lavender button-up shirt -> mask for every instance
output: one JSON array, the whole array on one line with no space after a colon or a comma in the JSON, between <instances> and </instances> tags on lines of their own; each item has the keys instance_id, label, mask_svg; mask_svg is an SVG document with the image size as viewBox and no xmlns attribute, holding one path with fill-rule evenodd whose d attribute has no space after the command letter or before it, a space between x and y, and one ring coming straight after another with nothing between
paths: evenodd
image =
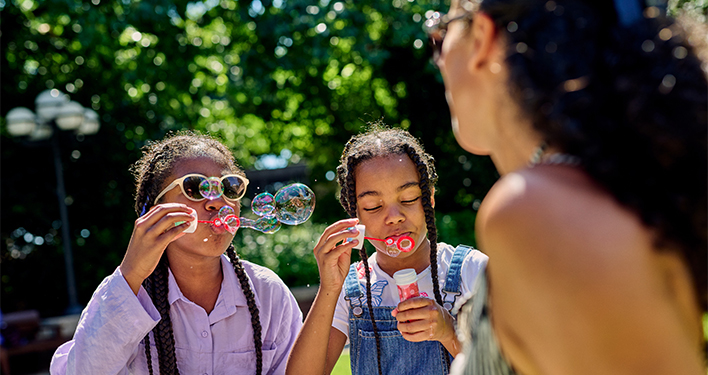
<instances>
[{"instance_id":1,"label":"lavender button-up shirt","mask_svg":"<svg viewBox=\"0 0 708 375\"><path fill-rule=\"evenodd\" d=\"M51 375L148 374L143 338L159 321L159 314L143 287L135 296L118 268L100 284L83 313L73 339L58 348L51 361ZM256 360L251 319L246 300L228 257L221 256L224 277L216 304L212 312L208 315L204 309L185 298L170 271L168 297L171 308L170 313L174 333L177 364L181 374L205 375L234 374L255 374ZM287 358L302 325L302 314L291 292L273 271L246 261L242 261L250 282L260 314L263 346L263 374L284 374ZM159 373L155 341L151 334L153 369L154 375Z\"/></svg>"}]
</instances>

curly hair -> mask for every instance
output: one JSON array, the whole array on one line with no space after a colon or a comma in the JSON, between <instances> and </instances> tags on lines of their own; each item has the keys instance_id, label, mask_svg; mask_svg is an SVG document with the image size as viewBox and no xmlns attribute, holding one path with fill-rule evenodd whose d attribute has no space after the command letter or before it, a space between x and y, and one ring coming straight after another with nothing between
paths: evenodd
<instances>
[{"instance_id":1,"label":"curly hair","mask_svg":"<svg viewBox=\"0 0 708 375\"><path fill-rule=\"evenodd\" d=\"M243 170L237 165L233 156L229 149L216 139L211 136L185 131L166 136L162 141L151 142L143 148L143 156L130 168L136 180L135 210L138 215L144 215L154 204L154 200L161 190L174 169L183 160L198 157L207 157L231 172L245 176ZM179 374L175 352L175 344L170 315L170 306L168 300L168 273L169 263L166 253L163 253L161 260L151 275L143 281L143 286L160 313L161 319L152 331L158 358L160 374ZM231 244L226 250L247 301L253 330L254 342L257 362L256 366L258 375L262 374L262 329L253 291L250 286L244 267ZM153 375L152 360L152 352L150 342L150 332L143 338L149 373Z\"/></svg>"},{"instance_id":2,"label":"curly hair","mask_svg":"<svg viewBox=\"0 0 708 375\"><path fill-rule=\"evenodd\" d=\"M580 158L584 170L614 196L616 200L639 216L644 224L655 232L655 246L662 251L679 251L689 266L702 309L708 310L707 248L708 164L706 143L708 124L708 84L700 60L687 40L685 30L677 23L661 14L657 8L647 8L642 17L630 27L619 24L613 2L606 0L524 0L481 0L479 10L492 18L499 32L507 41L508 86L514 100L548 145Z\"/></svg>"},{"instance_id":3,"label":"curly hair","mask_svg":"<svg viewBox=\"0 0 708 375\"><path fill-rule=\"evenodd\" d=\"M430 259L434 296L438 304L443 305L438 278L437 249L437 232L435 224L435 213L432 204L432 192L438 177L434 165L434 158L425 152L420 142L407 131L397 128L387 128L382 123L372 124L367 132L353 136L344 147L337 171L337 179L341 188L339 200L341 204L350 217L357 217L356 183L355 170L357 166L363 162L374 158L392 155L407 155L416 167L420 178L419 185L422 194L421 199L425 217L428 238L430 242ZM360 254L364 267L366 279L366 293L369 310L373 312L370 275L366 250L362 246ZM370 315L376 340L378 369L381 375L380 340L373 314ZM445 357L449 367L449 357Z\"/></svg>"}]
</instances>

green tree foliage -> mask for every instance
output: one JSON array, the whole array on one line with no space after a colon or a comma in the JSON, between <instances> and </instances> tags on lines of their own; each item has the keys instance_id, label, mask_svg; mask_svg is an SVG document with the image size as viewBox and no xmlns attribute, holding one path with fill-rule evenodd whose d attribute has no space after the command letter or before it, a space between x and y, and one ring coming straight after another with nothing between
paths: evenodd
<instances>
[{"instance_id":1,"label":"green tree foliage","mask_svg":"<svg viewBox=\"0 0 708 375\"><path fill-rule=\"evenodd\" d=\"M242 230L235 241L244 257L273 268L290 285L317 284L316 265L310 251L325 225L346 216L336 200L337 186L331 179L344 143L368 122L382 120L389 125L404 127L423 140L428 150L437 158L440 175L437 210L447 217L440 223L452 229L463 214L465 231L447 230L456 241L472 243L474 208L496 177L490 161L465 153L453 140L440 75L431 63L422 24L427 12L448 7L436 1L309 1L295 0L213 1L132 1L15 0L2 3L2 67L3 113L20 105L34 110L33 99L44 89L57 88L100 114L102 125L98 135L83 137L60 133L72 241L80 302L85 303L96 285L119 264L136 218L132 208L133 182L127 168L140 156L140 146L173 130L188 128L215 134L231 147L240 163L247 169L264 168L264 155L278 156L289 164L307 163L310 184L319 200L311 223L270 236ZM46 315L60 314L66 303L61 235L51 151L46 145L14 139L2 128L2 309L40 308ZM266 187L253 187L249 197Z\"/></svg>"},{"instance_id":2,"label":"green tree foliage","mask_svg":"<svg viewBox=\"0 0 708 375\"><path fill-rule=\"evenodd\" d=\"M379 121L410 130L436 158L439 172L436 206L442 241L474 244L473 226L476 207L497 176L489 159L464 153L453 138L441 77L431 62L423 25L426 15L449 6L439 0L258 0L150 1L128 0L0 0L2 27L0 69L3 119L8 110L20 106L34 110L33 101L42 90L57 88L100 114L102 126L98 134L85 137L67 133L59 134L80 303L86 303L98 283L120 263L137 214L133 211L133 182L127 168L140 157L140 148L149 140L162 138L169 131L186 128L216 134L231 148L241 164L248 170L268 168L268 158L287 164L307 163L310 185L317 193L317 208L310 223L269 236L243 230L237 234L236 244L243 257L274 268L289 285L317 284L316 264L309 252L325 225L346 216L336 200L337 186L331 179L344 143L368 122ZM0 251L3 311L38 308L46 315L60 315L67 304L61 234L51 150L44 144L11 138L3 125L0 129L0 150L2 157ZM271 187L251 186L249 196Z\"/></svg>"},{"instance_id":3,"label":"green tree foliage","mask_svg":"<svg viewBox=\"0 0 708 375\"><path fill-rule=\"evenodd\" d=\"M698 22L706 23L708 15L708 1L704 0L668 0L668 9L670 14L675 16L675 15L683 13L688 13L690 16L695 17Z\"/></svg>"}]
</instances>

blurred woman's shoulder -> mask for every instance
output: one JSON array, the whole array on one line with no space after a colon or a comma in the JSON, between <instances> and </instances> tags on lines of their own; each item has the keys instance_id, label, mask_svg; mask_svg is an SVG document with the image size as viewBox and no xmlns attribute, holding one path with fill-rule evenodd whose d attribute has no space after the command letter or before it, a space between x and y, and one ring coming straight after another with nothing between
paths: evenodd
<instances>
[{"instance_id":1,"label":"blurred woman's shoulder","mask_svg":"<svg viewBox=\"0 0 708 375\"><path fill-rule=\"evenodd\" d=\"M490 258L488 274L494 303L494 317L499 323L495 329L502 347L512 362L527 370L534 368L556 368L561 373L573 373L570 369L579 363L596 363L599 373L606 373L617 364L607 360L605 353L616 353L627 373L648 373L643 370L655 368L657 373L666 373L666 366L684 366L680 373L694 373L686 369L696 369L700 336L700 314L687 265L676 252L657 248L655 232L643 225L639 216L618 203L614 196L595 183L579 168L564 166L539 166L505 175L487 195L477 218L477 234L480 247ZM568 363L558 363L556 358L570 358Z\"/></svg>"},{"instance_id":2,"label":"blurred woman's shoulder","mask_svg":"<svg viewBox=\"0 0 708 375\"><path fill-rule=\"evenodd\" d=\"M569 257L571 261L579 252L590 251L601 261L612 260L603 257L603 253L611 258L618 257L615 249L623 249L624 256L631 256L627 250L652 248L652 232L643 226L639 216L620 205L610 193L594 181L579 167L552 165L541 165L508 174L502 177L489 192L480 209L477 221L477 229L482 249L493 259L496 247L492 244L499 240L505 243L503 251L518 251L524 256L531 256L529 249L537 256Z\"/></svg>"}]
</instances>

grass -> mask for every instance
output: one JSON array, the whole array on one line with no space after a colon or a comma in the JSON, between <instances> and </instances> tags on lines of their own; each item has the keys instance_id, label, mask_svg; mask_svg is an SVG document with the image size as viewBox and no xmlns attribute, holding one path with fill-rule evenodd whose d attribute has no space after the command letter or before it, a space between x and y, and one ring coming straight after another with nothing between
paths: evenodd
<instances>
[{"instance_id":1,"label":"grass","mask_svg":"<svg viewBox=\"0 0 708 375\"><path fill-rule=\"evenodd\" d=\"M350 360L350 355L347 353L343 353L340 356L331 373L331 375L351 375Z\"/></svg>"}]
</instances>

